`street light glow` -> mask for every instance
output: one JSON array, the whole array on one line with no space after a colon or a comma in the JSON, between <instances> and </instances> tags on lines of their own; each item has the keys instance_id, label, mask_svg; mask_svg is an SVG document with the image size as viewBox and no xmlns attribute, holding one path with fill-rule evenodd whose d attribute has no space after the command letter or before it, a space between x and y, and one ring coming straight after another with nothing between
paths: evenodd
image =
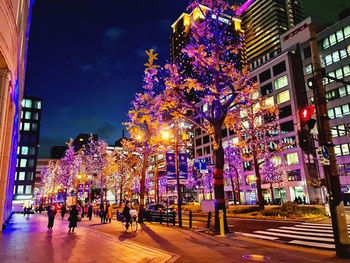
<instances>
[{"instance_id":1,"label":"street light glow","mask_svg":"<svg viewBox=\"0 0 350 263\"><path fill-rule=\"evenodd\" d=\"M165 140L169 140L170 136L170 132L168 131L163 131L161 135L162 135L162 139Z\"/></svg>"}]
</instances>

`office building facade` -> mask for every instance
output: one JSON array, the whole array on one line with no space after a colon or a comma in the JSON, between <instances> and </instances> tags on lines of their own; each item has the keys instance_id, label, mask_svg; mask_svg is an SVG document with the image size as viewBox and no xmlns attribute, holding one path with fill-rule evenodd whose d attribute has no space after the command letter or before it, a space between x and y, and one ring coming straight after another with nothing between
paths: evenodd
<instances>
[{"instance_id":1,"label":"office building facade","mask_svg":"<svg viewBox=\"0 0 350 263\"><path fill-rule=\"evenodd\" d=\"M20 138L17 150L17 161L16 176L15 180L13 201L14 205L25 204L26 201L29 203L33 197L37 162L39 146L40 126L41 116L42 100L39 98L24 96L22 103L22 107L20 129Z\"/></svg>"},{"instance_id":2,"label":"office building facade","mask_svg":"<svg viewBox=\"0 0 350 263\"><path fill-rule=\"evenodd\" d=\"M253 69L263 64L267 61L278 55L281 51L280 36L300 22L304 19L301 1L297 0L249 0L241 6L237 13L242 21L242 26L245 36L246 53L250 67Z\"/></svg>"}]
</instances>

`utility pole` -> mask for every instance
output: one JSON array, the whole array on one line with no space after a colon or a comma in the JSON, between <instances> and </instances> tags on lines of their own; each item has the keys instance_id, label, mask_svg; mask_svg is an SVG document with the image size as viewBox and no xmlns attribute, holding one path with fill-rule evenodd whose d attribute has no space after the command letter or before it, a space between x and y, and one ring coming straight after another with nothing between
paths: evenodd
<instances>
[{"instance_id":1,"label":"utility pole","mask_svg":"<svg viewBox=\"0 0 350 263\"><path fill-rule=\"evenodd\" d=\"M324 146L328 148L330 165L324 165L323 168L324 173L327 184L329 196L329 203L331 215L336 251L337 256L344 258L350 258L350 243L347 226L343 202L342 200L339 176L337 171L337 167L329 120L325 90L323 86L322 79L323 79L321 62L318 50L318 45L316 33L316 27L314 24L310 24L310 44L312 55L312 63L314 71L313 92L316 110L318 134L319 134L319 147Z\"/></svg>"},{"instance_id":2,"label":"utility pole","mask_svg":"<svg viewBox=\"0 0 350 263\"><path fill-rule=\"evenodd\" d=\"M175 133L174 135L175 139L175 161L176 171L177 189L178 213L179 227L182 227L182 216L181 207L182 203L181 188L179 174L179 151L178 138L179 132L178 127L176 122L174 127Z\"/></svg>"}]
</instances>

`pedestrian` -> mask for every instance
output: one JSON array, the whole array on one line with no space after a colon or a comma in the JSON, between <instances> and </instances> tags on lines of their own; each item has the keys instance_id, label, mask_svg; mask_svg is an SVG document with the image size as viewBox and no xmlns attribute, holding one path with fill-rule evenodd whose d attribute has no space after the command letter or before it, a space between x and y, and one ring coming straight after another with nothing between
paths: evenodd
<instances>
[{"instance_id":1,"label":"pedestrian","mask_svg":"<svg viewBox=\"0 0 350 263\"><path fill-rule=\"evenodd\" d=\"M105 223L106 217L106 205L105 203L101 203L100 206L100 210L101 224L104 223Z\"/></svg>"},{"instance_id":2,"label":"pedestrian","mask_svg":"<svg viewBox=\"0 0 350 263\"><path fill-rule=\"evenodd\" d=\"M78 215L78 211L76 205L73 205L71 211L70 210L70 215L68 219L70 223L69 224L69 232L74 232L74 228L77 227Z\"/></svg>"},{"instance_id":3,"label":"pedestrian","mask_svg":"<svg viewBox=\"0 0 350 263\"><path fill-rule=\"evenodd\" d=\"M66 207L64 204L61 209L61 216L63 221L65 214L67 210L66 211Z\"/></svg>"},{"instance_id":4,"label":"pedestrian","mask_svg":"<svg viewBox=\"0 0 350 263\"><path fill-rule=\"evenodd\" d=\"M106 209L106 217L105 221L107 222L108 220L110 224L111 223L112 215L112 207L111 207L109 202L107 202Z\"/></svg>"},{"instance_id":5,"label":"pedestrian","mask_svg":"<svg viewBox=\"0 0 350 263\"><path fill-rule=\"evenodd\" d=\"M54 224L54 220L57 213L57 212L55 208L55 206L51 206L48 211L48 229L52 229Z\"/></svg>"},{"instance_id":6,"label":"pedestrian","mask_svg":"<svg viewBox=\"0 0 350 263\"><path fill-rule=\"evenodd\" d=\"M128 230L129 226L129 225L131 222L131 217L130 213L131 207L131 202L128 200L127 200L124 208L122 213L126 222L126 231Z\"/></svg>"},{"instance_id":7,"label":"pedestrian","mask_svg":"<svg viewBox=\"0 0 350 263\"><path fill-rule=\"evenodd\" d=\"M88 212L87 215L90 221L91 221L93 212L93 209L91 203L88 208Z\"/></svg>"}]
</instances>

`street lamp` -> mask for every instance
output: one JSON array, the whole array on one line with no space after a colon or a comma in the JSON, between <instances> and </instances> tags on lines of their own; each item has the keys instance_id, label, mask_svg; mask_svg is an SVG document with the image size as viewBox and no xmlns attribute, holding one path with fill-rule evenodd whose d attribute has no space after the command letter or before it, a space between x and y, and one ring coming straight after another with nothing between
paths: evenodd
<instances>
[{"instance_id":1,"label":"street lamp","mask_svg":"<svg viewBox=\"0 0 350 263\"><path fill-rule=\"evenodd\" d=\"M182 203L181 188L179 174L179 144L178 140L179 136L179 131L178 127L175 122L175 125L173 129L174 133L174 140L175 160L175 168L176 174L177 190L178 210L179 227L182 227L182 216L181 207ZM171 135L170 131L168 130L163 130L161 134L162 139L166 141L170 141Z\"/></svg>"}]
</instances>

